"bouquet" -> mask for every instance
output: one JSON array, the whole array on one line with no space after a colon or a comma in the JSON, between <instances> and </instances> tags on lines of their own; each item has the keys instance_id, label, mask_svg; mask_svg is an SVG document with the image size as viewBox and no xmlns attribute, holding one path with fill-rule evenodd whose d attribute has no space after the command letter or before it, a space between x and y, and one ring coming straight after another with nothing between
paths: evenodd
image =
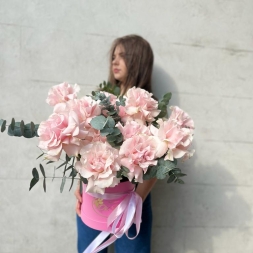
<instances>
[{"instance_id":1,"label":"bouquet","mask_svg":"<svg viewBox=\"0 0 253 253\"><path fill-rule=\"evenodd\" d=\"M112 188L119 189L120 182L127 182L133 184L139 183L152 178L164 179L168 177L167 182L183 183L181 177L185 176L177 166L177 159L189 159L195 151L189 149L193 139L194 123L188 114L175 105L170 107L171 113L167 118L167 106L171 97L171 93L166 93L160 101L156 101L150 93L140 88L134 87L128 90L125 96L120 96L120 88L105 82L100 85L100 89L79 99L77 95L80 90L80 86L64 83L51 87L46 102L53 107L53 112L48 119L36 125L32 122L25 125L23 121L17 122L13 119L8 128L8 135L30 137L39 136L39 142L38 147L43 151L39 157L43 157L47 164L53 163L62 160L62 154L66 154L63 163L54 169L64 168L61 187L62 192L67 178L71 179L71 188L75 179L80 179L84 186L84 191L94 198L96 206L102 207L103 197L107 200L106 190ZM106 225L111 228L110 232L118 237L128 230L119 224L125 214ZM30 190L40 179L38 170L34 168L32 172L33 177L30 183ZM43 187L46 192L46 178L44 166L40 163L40 169L43 176ZM0 120L2 133L6 128L6 120ZM135 201L135 206L140 206L140 200L136 198L128 201ZM137 223L135 213L141 211L135 210L131 222ZM65 175L70 169L70 175Z\"/></svg>"}]
</instances>

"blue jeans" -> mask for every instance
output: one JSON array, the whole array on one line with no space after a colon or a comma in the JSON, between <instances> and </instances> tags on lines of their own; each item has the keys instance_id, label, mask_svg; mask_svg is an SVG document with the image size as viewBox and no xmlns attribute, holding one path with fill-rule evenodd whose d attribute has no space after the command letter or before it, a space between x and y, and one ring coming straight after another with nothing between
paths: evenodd
<instances>
[{"instance_id":1,"label":"blue jeans","mask_svg":"<svg viewBox=\"0 0 253 253\"><path fill-rule=\"evenodd\" d=\"M131 240L127 238L125 234L120 238L116 240L115 245L115 253L151 253L151 241L152 219L151 196L149 193L143 204L142 219L139 235L135 239ZM77 226L78 242L77 240L78 253L82 253L88 246L97 236L100 232L89 227L84 224L79 216L77 216ZM136 234L136 228L134 223L130 228L128 232L129 237L134 237ZM107 253L107 249L103 249L100 253Z\"/></svg>"}]
</instances>

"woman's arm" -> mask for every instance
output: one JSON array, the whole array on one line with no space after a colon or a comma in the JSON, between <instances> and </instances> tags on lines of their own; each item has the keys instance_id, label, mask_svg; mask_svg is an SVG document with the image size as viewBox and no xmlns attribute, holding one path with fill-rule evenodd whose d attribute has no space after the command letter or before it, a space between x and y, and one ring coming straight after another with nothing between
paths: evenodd
<instances>
[{"instance_id":1,"label":"woman's arm","mask_svg":"<svg viewBox=\"0 0 253 253\"><path fill-rule=\"evenodd\" d=\"M74 193L76 197L77 200L76 205L76 212L80 217L81 215L81 211L82 197L80 193L80 184L79 181L76 189Z\"/></svg>"},{"instance_id":2,"label":"woman's arm","mask_svg":"<svg viewBox=\"0 0 253 253\"><path fill-rule=\"evenodd\" d=\"M139 183L136 189L136 193L142 198L143 202L144 202L144 201L149 193L150 193L151 190L155 184L157 180L157 178L153 178L149 180L144 180L143 183Z\"/></svg>"}]
</instances>

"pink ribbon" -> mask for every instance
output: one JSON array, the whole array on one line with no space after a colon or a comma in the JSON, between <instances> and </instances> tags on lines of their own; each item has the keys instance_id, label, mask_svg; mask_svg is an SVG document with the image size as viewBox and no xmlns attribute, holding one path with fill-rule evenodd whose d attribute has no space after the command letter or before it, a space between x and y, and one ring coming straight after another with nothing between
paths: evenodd
<instances>
[{"instance_id":1,"label":"pink ribbon","mask_svg":"<svg viewBox=\"0 0 253 253\"><path fill-rule=\"evenodd\" d=\"M109 216L107 220L107 224L108 230L106 231L102 231L91 243L85 250L83 253L96 253L107 247L119 238L125 233L128 238L132 239L136 238L139 232L140 228L142 209L142 198L134 191L130 191L132 192L119 194L111 193L99 194L87 193L96 198L109 199L109 200L116 199L125 195L125 197L112 212ZM136 225L136 235L132 238L128 236L128 230L134 222ZM113 234L107 241L101 244L110 234Z\"/></svg>"}]
</instances>

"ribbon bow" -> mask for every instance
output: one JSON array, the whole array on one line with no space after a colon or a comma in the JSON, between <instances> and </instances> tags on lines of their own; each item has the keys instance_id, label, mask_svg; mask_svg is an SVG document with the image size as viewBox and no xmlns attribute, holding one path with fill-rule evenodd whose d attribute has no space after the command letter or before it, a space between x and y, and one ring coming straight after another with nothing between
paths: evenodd
<instances>
[{"instance_id":1,"label":"ribbon bow","mask_svg":"<svg viewBox=\"0 0 253 253\"><path fill-rule=\"evenodd\" d=\"M134 191L129 193L117 194L105 193L104 195L88 193L94 197L97 197L105 199L115 199L123 196L121 195L126 195L125 197L112 212L109 216L107 220L107 224L108 230L106 231L102 231L91 243L85 250L83 253L96 253L107 247L119 238L125 233L128 238L132 239L136 238L139 232L140 228L142 209L142 200L140 196ZM136 235L132 238L128 236L128 230L134 222L136 225L136 231L137 231ZM113 234L107 241L101 244L110 234Z\"/></svg>"}]
</instances>

